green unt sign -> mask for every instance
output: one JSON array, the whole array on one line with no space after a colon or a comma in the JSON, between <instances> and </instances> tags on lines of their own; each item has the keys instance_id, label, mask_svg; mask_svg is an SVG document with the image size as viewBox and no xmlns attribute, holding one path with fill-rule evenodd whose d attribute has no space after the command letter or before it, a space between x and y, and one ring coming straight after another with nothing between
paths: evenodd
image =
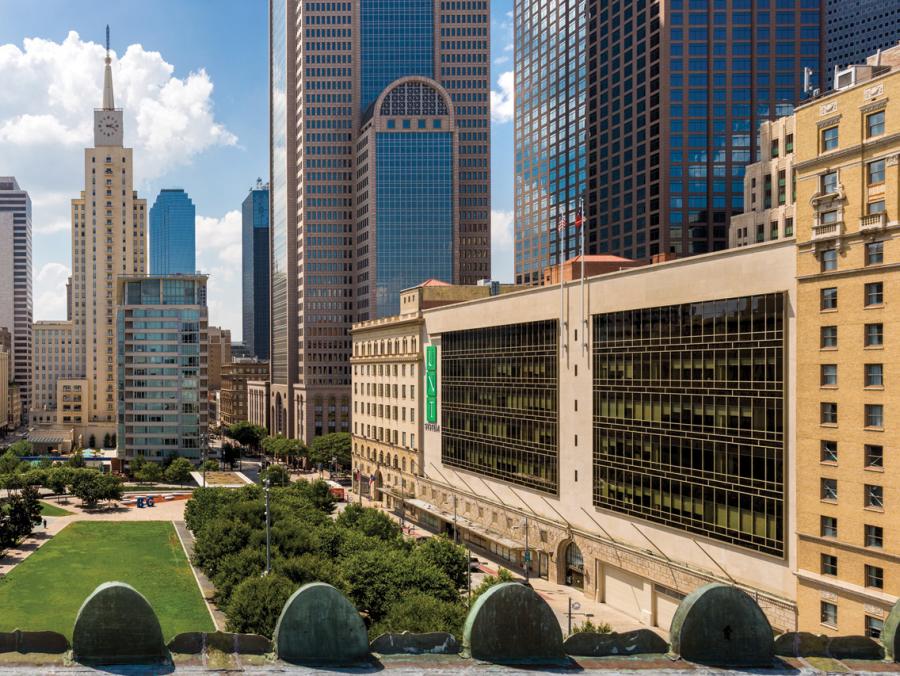
<instances>
[{"instance_id":1,"label":"green unt sign","mask_svg":"<svg viewBox=\"0 0 900 676\"><path fill-rule=\"evenodd\" d=\"M436 347L432 345L428 345L425 350L426 364L425 374L426 414L426 423L437 423L437 362Z\"/></svg>"}]
</instances>

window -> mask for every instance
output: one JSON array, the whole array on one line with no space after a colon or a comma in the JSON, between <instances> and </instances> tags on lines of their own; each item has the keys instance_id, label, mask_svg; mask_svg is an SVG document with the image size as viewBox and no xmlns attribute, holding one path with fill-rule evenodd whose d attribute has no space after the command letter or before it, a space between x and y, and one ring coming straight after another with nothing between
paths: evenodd
<instances>
[{"instance_id":1,"label":"window","mask_svg":"<svg viewBox=\"0 0 900 676\"><path fill-rule=\"evenodd\" d=\"M838 497L837 480L835 479L822 478L821 480L820 495L820 499L828 501L836 501Z\"/></svg>"},{"instance_id":2,"label":"window","mask_svg":"<svg viewBox=\"0 0 900 676\"><path fill-rule=\"evenodd\" d=\"M837 251L834 249L826 249L821 252L820 259L821 272L833 271L837 269Z\"/></svg>"},{"instance_id":3,"label":"window","mask_svg":"<svg viewBox=\"0 0 900 676\"><path fill-rule=\"evenodd\" d=\"M789 237L793 236L793 218L785 218L785 229L784 231L785 237Z\"/></svg>"},{"instance_id":4,"label":"window","mask_svg":"<svg viewBox=\"0 0 900 676\"><path fill-rule=\"evenodd\" d=\"M868 347L883 346L883 324L879 323L865 324L865 346Z\"/></svg>"},{"instance_id":5,"label":"window","mask_svg":"<svg viewBox=\"0 0 900 676\"><path fill-rule=\"evenodd\" d=\"M821 405L821 424L837 424L837 404L833 402L823 402Z\"/></svg>"},{"instance_id":6,"label":"window","mask_svg":"<svg viewBox=\"0 0 900 676\"><path fill-rule=\"evenodd\" d=\"M821 623L827 625L835 627L837 626L837 606L831 602L821 601L820 604L821 611L820 615Z\"/></svg>"},{"instance_id":7,"label":"window","mask_svg":"<svg viewBox=\"0 0 900 676\"><path fill-rule=\"evenodd\" d=\"M883 589L884 585L884 573L883 568L866 564L865 567L865 586L879 589Z\"/></svg>"},{"instance_id":8,"label":"window","mask_svg":"<svg viewBox=\"0 0 900 676\"><path fill-rule=\"evenodd\" d=\"M881 548L883 547L883 527L867 524L865 526L865 539L864 543L866 547Z\"/></svg>"},{"instance_id":9,"label":"window","mask_svg":"<svg viewBox=\"0 0 900 676\"><path fill-rule=\"evenodd\" d=\"M883 416L883 405L879 404L865 404L864 407L865 423L865 427L878 428L883 428L884 417Z\"/></svg>"},{"instance_id":10,"label":"window","mask_svg":"<svg viewBox=\"0 0 900 676\"><path fill-rule=\"evenodd\" d=\"M883 282L873 282L865 284L865 306L870 307L868 306L883 305Z\"/></svg>"},{"instance_id":11,"label":"window","mask_svg":"<svg viewBox=\"0 0 900 676\"><path fill-rule=\"evenodd\" d=\"M883 184L885 181L885 159L880 159L868 163L867 168L867 181L869 185Z\"/></svg>"},{"instance_id":12,"label":"window","mask_svg":"<svg viewBox=\"0 0 900 676\"><path fill-rule=\"evenodd\" d=\"M838 147L838 126L828 128L821 130L821 152L825 152L833 150Z\"/></svg>"},{"instance_id":13,"label":"window","mask_svg":"<svg viewBox=\"0 0 900 676\"><path fill-rule=\"evenodd\" d=\"M838 445L836 441L830 440L821 440L821 461L823 462L836 463L838 459Z\"/></svg>"},{"instance_id":14,"label":"window","mask_svg":"<svg viewBox=\"0 0 900 676\"><path fill-rule=\"evenodd\" d=\"M865 387L883 387L884 383L883 378L883 364L865 364L864 369Z\"/></svg>"},{"instance_id":15,"label":"window","mask_svg":"<svg viewBox=\"0 0 900 676\"><path fill-rule=\"evenodd\" d=\"M821 336L820 344L822 348L837 348L837 326L823 326L820 330L820 338Z\"/></svg>"},{"instance_id":16,"label":"window","mask_svg":"<svg viewBox=\"0 0 900 676\"><path fill-rule=\"evenodd\" d=\"M837 309L837 287L821 288L820 295L820 310L832 310Z\"/></svg>"},{"instance_id":17,"label":"window","mask_svg":"<svg viewBox=\"0 0 900 676\"><path fill-rule=\"evenodd\" d=\"M819 224L824 225L833 224L838 222L838 214L837 210L831 210L829 211L821 212L819 215Z\"/></svg>"},{"instance_id":18,"label":"window","mask_svg":"<svg viewBox=\"0 0 900 676\"><path fill-rule=\"evenodd\" d=\"M867 484L864 488L865 507L879 510L883 510L884 506L883 491L883 487L881 486Z\"/></svg>"},{"instance_id":19,"label":"window","mask_svg":"<svg viewBox=\"0 0 900 676\"><path fill-rule=\"evenodd\" d=\"M793 152L794 142L793 134L787 134L785 138L785 153L789 153Z\"/></svg>"},{"instance_id":20,"label":"window","mask_svg":"<svg viewBox=\"0 0 900 676\"><path fill-rule=\"evenodd\" d=\"M870 242L865 244L865 265L870 265L881 264L884 260L883 253L884 255L884 244L881 240L874 242Z\"/></svg>"},{"instance_id":21,"label":"window","mask_svg":"<svg viewBox=\"0 0 900 676\"><path fill-rule=\"evenodd\" d=\"M829 172L821 175L821 194L832 194L838 192L838 172Z\"/></svg>"},{"instance_id":22,"label":"window","mask_svg":"<svg viewBox=\"0 0 900 676\"><path fill-rule=\"evenodd\" d=\"M824 575L832 575L836 576L838 572L838 562L836 556L828 554L821 554L821 573Z\"/></svg>"},{"instance_id":23,"label":"window","mask_svg":"<svg viewBox=\"0 0 900 676\"><path fill-rule=\"evenodd\" d=\"M779 143L778 139L772 139L770 146L770 156L773 158L777 158L779 155Z\"/></svg>"},{"instance_id":24,"label":"window","mask_svg":"<svg viewBox=\"0 0 900 676\"><path fill-rule=\"evenodd\" d=\"M865 466L868 468L883 468L883 446L866 444L864 447L865 461Z\"/></svg>"},{"instance_id":25,"label":"window","mask_svg":"<svg viewBox=\"0 0 900 676\"><path fill-rule=\"evenodd\" d=\"M821 369L820 378L820 384L823 386L837 386L837 365L833 364L822 364L820 368Z\"/></svg>"},{"instance_id":26,"label":"window","mask_svg":"<svg viewBox=\"0 0 900 676\"><path fill-rule=\"evenodd\" d=\"M886 207L884 199L870 202L867 205L867 213L871 215L872 214L876 214L885 213Z\"/></svg>"},{"instance_id":27,"label":"window","mask_svg":"<svg viewBox=\"0 0 900 676\"><path fill-rule=\"evenodd\" d=\"M837 537L837 518L828 516L820 516L820 533L822 537Z\"/></svg>"},{"instance_id":28,"label":"window","mask_svg":"<svg viewBox=\"0 0 900 676\"><path fill-rule=\"evenodd\" d=\"M868 115L866 117L866 125L867 137L872 137L884 134L885 130L885 111L882 110Z\"/></svg>"},{"instance_id":29,"label":"window","mask_svg":"<svg viewBox=\"0 0 900 676\"><path fill-rule=\"evenodd\" d=\"M884 621L881 619L869 616L865 616L865 636L876 640L880 639L883 631Z\"/></svg>"}]
</instances>

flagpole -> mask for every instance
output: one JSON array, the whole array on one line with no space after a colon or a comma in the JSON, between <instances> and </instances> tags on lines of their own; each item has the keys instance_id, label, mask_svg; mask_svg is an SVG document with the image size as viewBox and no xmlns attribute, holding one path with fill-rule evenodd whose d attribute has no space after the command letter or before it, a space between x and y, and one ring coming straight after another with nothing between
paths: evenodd
<instances>
[{"instance_id":1,"label":"flagpole","mask_svg":"<svg viewBox=\"0 0 900 676\"><path fill-rule=\"evenodd\" d=\"M580 231L581 267L581 300L582 328L582 343L583 347L588 346L587 331L587 327L588 321L586 313L585 294L585 219L583 194L579 199L579 214L576 220L579 226Z\"/></svg>"}]
</instances>

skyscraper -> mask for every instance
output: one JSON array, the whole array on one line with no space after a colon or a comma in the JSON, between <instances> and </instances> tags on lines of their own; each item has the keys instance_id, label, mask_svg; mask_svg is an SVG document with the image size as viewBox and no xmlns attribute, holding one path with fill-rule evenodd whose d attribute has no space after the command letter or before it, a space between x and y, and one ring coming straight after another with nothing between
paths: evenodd
<instances>
[{"instance_id":1,"label":"skyscraper","mask_svg":"<svg viewBox=\"0 0 900 676\"><path fill-rule=\"evenodd\" d=\"M515 0L516 59L516 212L515 256L516 282L533 283L548 264L574 256L579 251L575 220L580 197L584 199L587 254L610 253L642 260L660 253L690 255L727 247L730 216L742 212L744 167L757 156L754 140L760 121L788 113L802 99L803 67L810 67L819 81L822 75L820 0L794 0L764 9L749 0L731 2L600 2L596 0Z\"/></svg>"},{"instance_id":2,"label":"skyscraper","mask_svg":"<svg viewBox=\"0 0 900 676\"><path fill-rule=\"evenodd\" d=\"M17 383L22 403L22 410L28 412L31 403L33 298L32 293L32 242L31 201L27 192L21 189L15 178L0 176L0 328L6 327L11 333L11 344L9 377Z\"/></svg>"},{"instance_id":3,"label":"skyscraper","mask_svg":"<svg viewBox=\"0 0 900 676\"><path fill-rule=\"evenodd\" d=\"M242 204L242 318L243 342L251 354L261 359L268 359L270 344L270 298L269 239L270 235L269 218L269 187L258 180L256 187L252 188Z\"/></svg>"},{"instance_id":4,"label":"skyscraper","mask_svg":"<svg viewBox=\"0 0 900 676\"><path fill-rule=\"evenodd\" d=\"M271 349L270 426L273 432L306 439L328 432L349 430L349 328L354 321L395 313L399 290L437 276L448 282L471 283L490 275L489 2L439 3L429 0L369 0L323 3L277 0L270 4L271 146Z\"/></svg>"},{"instance_id":5,"label":"skyscraper","mask_svg":"<svg viewBox=\"0 0 900 676\"><path fill-rule=\"evenodd\" d=\"M878 51L895 46L900 40L900 14L896 0L826 0L825 5L825 54L826 66L824 80L821 84L823 91L833 89L833 75L836 67L840 68L865 63L867 59Z\"/></svg>"},{"instance_id":6,"label":"skyscraper","mask_svg":"<svg viewBox=\"0 0 900 676\"><path fill-rule=\"evenodd\" d=\"M196 274L195 232L196 228L196 209L188 194L182 189L162 189L150 211L149 217L150 237L150 273L156 275L187 274Z\"/></svg>"}]
</instances>

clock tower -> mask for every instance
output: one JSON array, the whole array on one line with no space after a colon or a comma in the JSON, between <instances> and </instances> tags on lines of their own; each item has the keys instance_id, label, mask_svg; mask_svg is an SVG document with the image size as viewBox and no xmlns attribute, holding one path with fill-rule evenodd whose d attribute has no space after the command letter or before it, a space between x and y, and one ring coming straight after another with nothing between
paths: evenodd
<instances>
[{"instance_id":1,"label":"clock tower","mask_svg":"<svg viewBox=\"0 0 900 676\"><path fill-rule=\"evenodd\" d=\"M109 29L107 25L106 34L106 48L104 84L102 107L94 110L94 142L96 147L107 146L123 147L123 114L121 109L116 109L114 103L113 87L111 65L111 58L109 52Z\"/></svg>"}]
</instances>

